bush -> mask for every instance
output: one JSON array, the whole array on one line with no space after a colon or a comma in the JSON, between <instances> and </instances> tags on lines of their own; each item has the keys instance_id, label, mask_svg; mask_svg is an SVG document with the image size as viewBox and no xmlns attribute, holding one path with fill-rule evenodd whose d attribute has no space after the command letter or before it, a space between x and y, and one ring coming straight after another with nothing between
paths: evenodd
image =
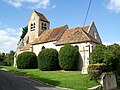
<instances>
[{"instance_id":1,"label":"bush","mask_svg":"<svg viewBox=\"0 0 120 90\"><path fill-rule=\"evenodd\" d=\"M103 72L107 72L108 71L107 68L108 68L106 64L91 64L89 65L88 66L88 72L90 79L99 79L99 77L102 73Z\"/></svg>"},{"instance_id":2,"label":"bush","mask_svg":"<svg viewBox=\"0 0 120 90\"><path fill-rule=\"evenodd\" d=\"M36 57L35 53L31 52L24 52L20 54L19 54L17 58L17 62L15 63L17 63L17 67L20 69L33 69L38 67L37 61L37 57Z\"/></svg>"},{"instance_id":3,"label":"bush","mask_svg":"<svg viewBox=\"0 0 120 90\"><path fill-rule=\"evenodd\" d=\"M59 63L61 68L65 70L77 70L78 66L79 52L74 46L68 45L66 45L60 49L59 54Z\"/></svg>"},{"instance_id":4,"label":"bush","mask_svg":"<svg viewBox=\"0 0 120 90\"><path fill-rule=\"evenodd\" d=\"M93 49L92 53L90 53L90 62L91 64L102 63L104 62L104 53L106 49L106 46L104 45L98 45L94 48L96 49Z\"/></svg>"},{"instance_id":5,"label":"bush","mask_svg":"<svg viewBox=\"0 0 120 90\"><path fill-rule=\"evenodd\" d=\"M44 49L41 51L40 52L38 56L38 66L40 70L45 71L58 70L59 69L59 65L58 54L57 50L50 48L48 49Z\"/></svg>"}]
</instances>

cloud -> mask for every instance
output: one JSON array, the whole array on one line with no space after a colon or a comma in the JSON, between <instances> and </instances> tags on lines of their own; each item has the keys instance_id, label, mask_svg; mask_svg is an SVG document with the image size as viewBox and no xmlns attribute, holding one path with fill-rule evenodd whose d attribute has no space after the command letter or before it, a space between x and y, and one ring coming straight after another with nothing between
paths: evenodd
<instances>
[{"instance_id":1,"label":"cloud","mask_svg":"<svg viewBox=\"0 0 120 90\"><path fill-rule=\"evenodd\" d=\"M113 11L118 12L116 13L120 12L120 0L108 0L107 4L106 5L107 9Z\"/></svg>"},{"instance_id":2,"label":"cloud","mask_svg":"<svg viewBox=\"0 0 120 90\"><path fill-rule=\"evenodd\" d=\"M20 34L21 36L21 30L22 32L21 28L17 29L18 30L11 28L7 28L5 29L0 29L0 38L1 36L0 41L1 47L0 48L0 52L9 52L11 50L15 50L18 42L19 40Z\"/></svg>"},{"instance_id":3,"label":"cloud","mask_svg":"<svg viewBox=\"0 0 120 90\"><path fill-rule=\"evenodd\" d=\"M102 43L106 46L110 45L115 44L115 43L120 45L120 42L104 42Z\"/></svg>"},{"instance_id":4,"label":"cloud","mask_svg":"<svg viewBox=\"0 0 120 90\"><path fill-rule=\"evenodd\" d=\"M33 5L29 8L35 9L39 8L43 9L47 9L50 4L50 0L2 0L5 2L17 8L23 6L24 3L28 3Z\"/></svg>"},{"instance_id":5,"label":"cloud","mask_svg":"<svg viewBox=\"0 0 120 90\"><path fill-rule=\"evenodd\" d=\"M49 3L51 1L48 0L40 0L38 4L35 5L31 8L36 9L36 8L47 9L49 5Z\"/></svg>"},{"instance_id":6,"label":"cloud","mask_svg":"<svg viewBox=\"0 0 120 90\"><path fill-rule=\"evenodd\" d=\"M21 0L2 0L4 1L10 5L11 5L17 8L22 6L22 4Z\"/></svg>"}]
</instances>

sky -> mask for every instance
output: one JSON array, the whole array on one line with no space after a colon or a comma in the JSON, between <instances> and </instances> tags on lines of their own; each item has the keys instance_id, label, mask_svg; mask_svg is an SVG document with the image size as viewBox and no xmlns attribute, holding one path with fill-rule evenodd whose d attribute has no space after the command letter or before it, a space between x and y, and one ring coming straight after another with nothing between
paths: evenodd
<instances>
[{"instance_id":1,"label":"sky","mask_svg":"<svg viewBox=\"0 0 120 90\"><path fill-rule=\"evenodd\" d=\"M11 50L16 50L17 43L19 42L20 36L22 32L22 27L23 29L26 25L27 26L28 21L32 13L32 10L35 10L39 12L44 14L50 22L50 28L52 28L67 24L69 27L70 28L76 27L79 26L83 26L85 18L85 17L89 3L89 0L0 0L0 52L8 52ZM89 10L89 11L85 26L86 25L88 25L92 22L90 21L94 21L98 31L102 40L103 44L107 44L105 45L116 43L120 43L120 0L92 0L91 6Z\"/></svg>"}]
</instances>

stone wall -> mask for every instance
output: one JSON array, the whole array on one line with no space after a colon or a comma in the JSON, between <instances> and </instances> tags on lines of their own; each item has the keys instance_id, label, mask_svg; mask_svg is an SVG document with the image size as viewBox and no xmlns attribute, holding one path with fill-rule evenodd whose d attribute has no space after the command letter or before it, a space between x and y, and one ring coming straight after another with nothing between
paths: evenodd
<instances>
[{"instance_id":1,"label":"stone wall","mask_svg":"<svg viewBox=\"0 0 120 90\"><path fill-rule=\"evenodd\" d=\"M101 78L100 82L103 88L103 90L115 90L117 87L116 77L115 74L110 74L104 73L101 75Z\"/></svg>"}]
</instances>

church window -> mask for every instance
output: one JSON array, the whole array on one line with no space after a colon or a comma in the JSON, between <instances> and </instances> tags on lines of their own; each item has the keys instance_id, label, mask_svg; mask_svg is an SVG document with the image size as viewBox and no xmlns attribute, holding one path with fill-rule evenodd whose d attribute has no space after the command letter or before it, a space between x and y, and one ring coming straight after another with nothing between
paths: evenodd
<instances>
[{"instance_id":1,"label":"church window","mask_svg":"<svg viewBox=\"0 0 120 90\"><path fill-rule=\"evenodd\" d=\"M45 47L43 45L41 50L45 49Z\"/></svg>"},{"instance_id":2,"label":"church window","mask_svg":"<svg viewBox=\"0 0 120 90\"><path fill-rule=\"evenodd\" d=\"M35 30L35 22L33 25L32 23L30 27L32 28L30 28L32 32L33 31Z\"/></svg>"},{"instance_id":3,"label":"church window","mask_svg":"<svg viewBox=\"0 0 120 90\"><path fill-rule=\"evenodd\" d=\"M47 28L47 27L46 23L42 23L41 28L42 30L46 30Z\"/></svg>"},{"instance_id":4,"label":"church window","mask_svg":"<svg viewBox=\"0 0 120 90\"><path fill-rule=\"evenodd\" d=\"M79 48L78 45L75 45L75 47L79 52Z\"/></svg>"}]
</instances>

